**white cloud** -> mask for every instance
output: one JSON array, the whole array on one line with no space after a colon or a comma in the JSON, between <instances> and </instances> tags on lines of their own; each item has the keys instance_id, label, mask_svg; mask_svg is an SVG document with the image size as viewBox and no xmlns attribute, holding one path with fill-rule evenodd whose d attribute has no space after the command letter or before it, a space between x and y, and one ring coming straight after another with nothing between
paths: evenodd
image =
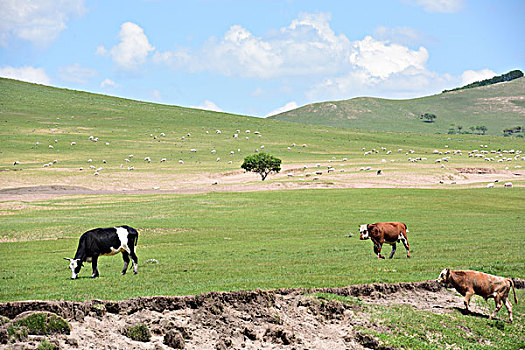
<instances>
[{"instance_id":1,"label":"white cloud","mask_svg":"<svg viewBox=\"0 0 525 350\"><path fill-rule=\"evenodd\" d=\"M330 25L331 15L326 13L309 14L301 13L290 25L269 31L263 36L256 35L240 25L234 25L220 38L211 37L198 49L183 48L176 51L156 52L153 59L155 63L167 65L175 69L190 72L210 71L222 75L254 79L281 79L281 83L290 87L300 83L306 90L305 97L309 100L321 98L347 98L361 94L377 95L379 91L390 95L421 95L421 90L433 92L443 84L450 83L450 77L431 72L427 68L429 53L425 47L420 46L416 49L408 47L426 39L415 30L406 27L396 28L378 27L375 34L378 38L367 36L360 40L351 41L343 34L336 33ZM263 91L259 90L252 91L252 96L256 96ZM396 92L396 83L400 88L400 92Z\"/></svg>"},{"instance_id":2,"label":"white cloud","mask_svg":"<svg viewBox=\"0 0 525 350\"><path fill-rule=\"evenodd\" d=\"M412 0L411 3L422 7L425 11L429 12L450 13L454 13L458 12L463 9L464 5L464 0Z\"/></svg>"},{"instance_id":3,"label":"white cloud","mask_svg":"<svg viewBox=\"0 0 525 350\"><path fill-rule=\"evenodd\" d=\"M330 15L325 13L315 14L302 13L288 26L270 32L264 37L256 36L240 25L234 25L227 31L221 39L211 38L198 50L194 51L183 49L176 51L156 53L154 60L158 63L165 63L176 69L186 69L192 72L209 70L228 76L268 79L285 76L318 75L333 74L345 66L349 65L348 58L351 48L351 42L343 35L337 36L329 26Z\"/></svg>"},{"instance_id":4,"label":"white cloud","mask_svg":"<svg viewBox=\"0 0 525 350\"><path fill-rule=\"evenodd\" d=\"M132 70L137 68L145 63L149 53L155 49L150 43L142 28L136 24L131 22L126 22L121 25L121 29L118 35L120 42L108 50L103 46L99 46L96 51L96 54L103 55L110 55L115 63L120 67L125 69Z\"/></svg>"},{"instance_id":5,"label":"white cloud","mask_svg":"<svg viewBox=\"0 0 525 350\"><path fill-rule=\"evenodd\" d=\"M404 46L396 44L389 44L385 42L376 40L369 36L360 41L356 41L353 45L355 50L350 57L350 61L357 67L365 69L372 76L384 79L392 74L401 72L411 67L423 71L428 58L428 52L424 47L420 47L418 51L411 50Z\"/></svg>"},{"instance_id":6,"label":"white cloud","mask_svg":"<svg viewBox=\"0 0 525 350\"><path fill-rule=\"evenodd\" d=\"M265 118L271 116L275 115L292 110L297 108L298 106L296 102L294 101L288 103L283 106L272 111L265 116Z\"/></svg>"},{"instance_id":7,"label":"white cloud","mask_svg":"<svg viewBox=\"0 0 525 350\"><path fill-rule=\"evenodd\" d=\"M189 108L201 109L206 110L218 112L222 112L224 111L213 102L209 100L205 100L204 103L198 106L190 106Z\"/></svg>"},{"instance_id":8,"label":"white cloud","mask_svg":"<svg viewBox=\"0 0 525 350\"><path fill-rule=\"evenodd\" d=\"M7 46L10 39L17 38L30 41L39 46L45 46L54 41L61 31L67 27L66 23L74 16L82 16L85 12L84 0L40 0L36 1L32 0L0 0L0 46Z\"/></svg>"},{"instance_id":9,"label":"white cloud","mask_svg":"<svg viewBox=\"0 0 525 350\"><path fill-rule=\"evenodd\" d=\"M50 79L43 68L36 68L28 66L16 68L9 66L5 66L0 68L0 76L6 78L14 79L28 82L46 85L50 85Z\"/></svg>"},{"instance_id":10,"label":"white cloud","mask_svg":"<svg viewBox=\"0 0 525 350\"><path fill-rule=\"evenodd\" d=\"M84 67L77 63L72 65L59 67L58 71L58 75L63 81L68 82L79 83L84 84L88 82L90 78L97 76L98 72L94 69L86 67Z\"/></svg>"},{"instance_id":11,"label":"white cloud","mask_svg":"<svg viewBox=\"0 0 525 350\"><path fill-rule=\"evenodd\" d=\"M114 81L108 78L107 78L101 82L100 85L101 88L110 87L116 87L117 85Z\"/></svg>"},{"instance_id":12,"label":"white cloud","mask_svg":"<svg viewBox=\"0 0 525 350\"><path fill-rule=\"evenodd\" d=\"M491 78L497 75L496 73L491 70L487 69L485 69L478 71L468 70L462 73L462 85L466 85L475 82Z\"/></svg>"}]
</instances>

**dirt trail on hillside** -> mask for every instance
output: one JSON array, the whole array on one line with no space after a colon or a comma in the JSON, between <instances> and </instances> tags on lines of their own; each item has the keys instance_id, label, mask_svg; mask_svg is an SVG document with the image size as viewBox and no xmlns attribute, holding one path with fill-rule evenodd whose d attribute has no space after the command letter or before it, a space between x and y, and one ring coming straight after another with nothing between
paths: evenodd
<instances>
[{"instance_id":1,"label":"dirt trail on hillside","mask_svg":"<svg viewBox=\"0 0 525 350\"><path fill-rule=\"evenodd\" d=\"M138 298L116 302L97 300L86 302L58 301L20 301L0 304L0 314L12 319L23 313L38 311L52 312L69 320L72 329L70 334L50 336L46 339L64 349L167 349L175 348L198 349L389 349L378 344L377 339L363 334L359 329L365 328L381 331L382 326L371 321L364 304L406 304L420 310L436 313L447 313L463 307L463 298L452 291L442 288L435 280L412 283L378 284L360 285L338 288L262 290L230 292L215 292L194 296L162 296ZM126 326L143 323L151 330L152 337L149 342L133 341L122 334ZM31 336L26 341L13 344L0 344L0 349L15 348L33 349L45 338L41 336ZM358 298L354 303L343 303L336 300L322 300L313 293L327 293ZM472 312L479 317L486 317L487 311L474 304ZM525 281L516 279L516 287L525 288ZM506 313L501 312L498 316L506 321Z\"/></svg>"}]
</instances>

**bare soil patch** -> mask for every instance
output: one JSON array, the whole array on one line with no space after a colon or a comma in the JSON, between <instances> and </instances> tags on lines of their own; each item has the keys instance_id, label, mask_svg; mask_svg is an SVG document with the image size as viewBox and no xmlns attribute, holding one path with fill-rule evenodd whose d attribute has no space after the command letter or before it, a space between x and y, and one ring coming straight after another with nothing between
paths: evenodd
<instances>
[{"instance_id":1,"label":"bare soil patch","mask_svg":"<svg viewBox=\"0 0 525 350\"><path fill-rule=\"evenodd\" d=\"M438 313L447 313L463 307L462 297L442 287L434 280L412 283L372 284L335 288L263 290L230 292L215 292L194 296L161 296L138 298L121 301L94 300L86 302L60 301L19 301L0 304L0 315L13 319L23 313L43 311L57 314L70 322L71 331L69 335L51 335L47 339L65 349L168 349L179 346L185 349L349 349L379 348L376 340L360 333L359 329L363 327L374 329L378 328L363 310L362 303L379 304L406 304L418 309ZM124 335L125 327L144 323L151 332L152 336L149 342L134 341ZM36 348L42 337L29 336L26 340L13 344L0 344L0 348ZM359 298L360 302L346 303L335 300L322 300L314 293L326 293ZM525 281L517 280L515 286L523 288ZM487 310L477 310L474 305L474 311L485 315Z\"/></svg>"}]
</instances>

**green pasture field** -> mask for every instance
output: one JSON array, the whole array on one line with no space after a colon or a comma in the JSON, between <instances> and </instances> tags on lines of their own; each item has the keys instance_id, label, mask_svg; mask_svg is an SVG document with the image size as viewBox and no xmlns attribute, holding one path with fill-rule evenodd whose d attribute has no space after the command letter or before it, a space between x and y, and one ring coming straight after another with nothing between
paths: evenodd
<instances>
[{"instance_id":1,"label":"green pasture field","mask_svg":"<svg viewBox=\"0 0 525 350\"><path fill-rule=\"evenodd\" d=\"M317 185L357 184L372 173L359 172L359 167L370 166L398 179L411 175L462 176L453 169L463 167L494 169L498 174L486 178L488 183L525 165L521 158L506 162L487 162L482 158L468 157L469 150L525 150L524 139L489 136L422 134L406 125L398 132L365 131L285 122L148 103L36 85L0 78L0 195L8 194L11 188L47 185L67 185L110 191L51 197L46 200L0 199L0 302L35 299L54 300L126 299L141 296L199 294L203 292L303 287L332 287L379 282L419 281L437 278L442 268L473 269L503 276L525 279L525 264L523 242L525 222L525 188L519 176L513 177L514 189L504 189L500 182L494 189L485 189L483 182L441 187L437 182L432 189L403 188L307 189L259 191L260 180L246 180L239 168L244 157L265 146L264 150L282 159L283 169L301 176L270 175L264 184L306 183L306 173L319 162L324 172L328 164L348 171L322 175ZM368 312L391 333L370 333L386 343L407 348L440 348L439 344L476 349L483 346L465 336L463 325L477 335L490 327L482 340L501 348L523 347L523 301L514 307L516 321L513 325L460 314L438 315L403 307L375 308ZM122 256L99 258L100 278L91 280L91 264L86 263L77 280L72 280L66 257L73 257L81 234L89 229L126 224L139 229L138 252L140 273L121 276ZM401 244L393 260L377 260L370 241L359 241L359 224L382 221L403 221L408 225L412 259L408 259ZM207 192L213 178L230 174L241 175L229 184L249 184L254 191ZM179 194L174 193L122 194L123 189L150 189L159 183L162 189L197 188L201 193ZM462 150L463 155L452 155L445 168L434 162L453 150ZM428 158L418 163L409 163L408 158ZM438 333L444 323L456 327ZM424 338L420 325L434 338ZM493 340L506 335L504 344ZM388 255L391 247L385 245L383 255ZM96 177L91 165L101 169ZM503 309L498 316L503 320L507 313ZM98 137L98 142L89 141L89 136ZM364 154L375 148L379 153ZM400 316L404 323L394 323ZM146 262L154 258L159 264Z\"/></svg>"},{"instance_id":2,"label":"green pasture field","mask_svg":"<svg viewBox=\"0 0 525 350\"><path fill-rule=\"evenodd\" d=\"M525 78L520 78L509 82L439 94L418 98L402 100L393 100L369 97L359 97L348 100L321 102L308 105L270 117L272 119L307 124L354 128L366 130L371 130L436 133L447 134L450 128L457 130L457 126L463 126L462 132L472 132L469 128L483 125L487 127L486 134L503 136L503 129L524 125L525 111L521 97L525 94ZM431 113L437 116L433 123L424 122L419 116L425 113Z\"/></svg>"},{"instance_id":3,"label":"green pasture field","mask_svg":"<svg viewBox=\"0 0 525 350\"><path fill-rule=\"evenodd\" d=\"M211 291L305 287L331 287L377 282L419 281L437 278L443 268L471 269L517 278L525 278L523 231L525 224L525 188L497 188L489 191L482 189L359 189L291 190L256 192L171 195L127 195L70 196L57 199L24 203L22 207L4 210L0 224L1 239L0 248L0 301L32 299L124 299L141 296L195 294ZM139 274L120 276L122 260L120 256L99 258L100 279L90 280L91 266L87 262L78 280L71 280L67 262L61 258L74 256L80 234L103 223L107 226L126 224L137 228L140 233L138 242ZM401 220L408 225L412 259L407 259L404 248L400 245L393 260L378 260L374 255L371 241L359 241L358 228L361 223ZM159 263L145 263L149 259L156 259ZM385 253L389 253L391 247L385 246Z\"/></svg>"},{"instance_id":4,"label":"green pasture field","mask_svg":"<svg viewBox=\"0 0 525 350\"><path fill-rule=\"evenodd\" d=\"M513 305L514 322L510 325L507 321L508 314L506 309L500 311L494 320L487 320L488 316L494 309L493 300L486 301L474 295L473 302L484 311L484 315L477 313L469 314L457 309L450 313L441 314L420 310L408 305L369 305L354 297L345 297L329 294L316 294L322 300L337 300L353 306L353 312L358 316L367 315L374 326L362 325L355 326L361 333L378 338L381 345L390 346L396 349L428 350L433 349L506 349L511 350L525 348L525 326L524 322L525 306L523 302ZM525 295L525 290L516 290L518 300L522 300Z\"/></svg>"}]
</instances>

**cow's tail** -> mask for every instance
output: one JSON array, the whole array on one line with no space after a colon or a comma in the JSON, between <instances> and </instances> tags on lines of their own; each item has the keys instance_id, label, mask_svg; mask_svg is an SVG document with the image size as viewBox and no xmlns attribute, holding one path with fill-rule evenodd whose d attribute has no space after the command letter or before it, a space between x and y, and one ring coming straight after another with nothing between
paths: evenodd
<instances>
[{"instance_id":1,"label":"cow's tail","mask_svg":"<svg viewBox=\"0 0 525 350\"><path fill-rule=\"evenodd\" d=\"M409 233L410 232L407 227L406 224L403 223L406 233Z\"/></svg>"},{"instance_id":2,"label":"cow's tail","mask_svg":"<svg viewBox=\"0 0 525 350\"><path fill-rule=\"evenodd\" d=\"M515 291L514 281L511 279L509 279L513 293L514 296L514 300L517 305L518 302L517 297Z\"/></svg>"}]
</instances>

